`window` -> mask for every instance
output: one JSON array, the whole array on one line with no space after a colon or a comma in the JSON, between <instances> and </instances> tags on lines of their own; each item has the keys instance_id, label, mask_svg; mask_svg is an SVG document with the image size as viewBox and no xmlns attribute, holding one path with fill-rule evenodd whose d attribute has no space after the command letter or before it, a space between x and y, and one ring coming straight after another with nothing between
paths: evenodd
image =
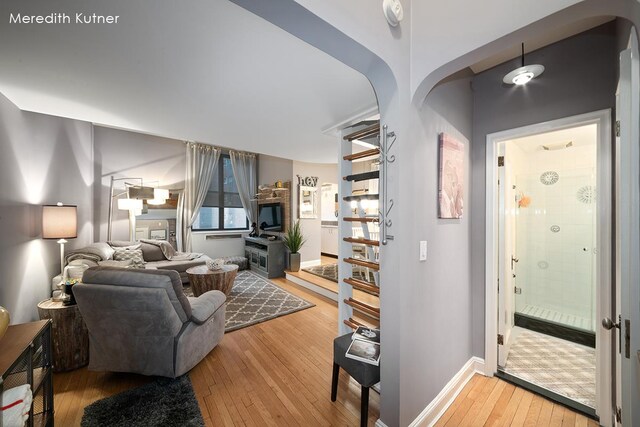
<instances>
[{"instance_id":1,"label":"window","mask_svg":"<svg viewBox=\"0 0 640 427\"><path fill-rule=\"evenodd\" d=\"M243 209L236 184L229 155L222 154L220 157L204 202L191 228L195 231L244 230L249 228L248 220Z\"/></svg>"}]
</instances>

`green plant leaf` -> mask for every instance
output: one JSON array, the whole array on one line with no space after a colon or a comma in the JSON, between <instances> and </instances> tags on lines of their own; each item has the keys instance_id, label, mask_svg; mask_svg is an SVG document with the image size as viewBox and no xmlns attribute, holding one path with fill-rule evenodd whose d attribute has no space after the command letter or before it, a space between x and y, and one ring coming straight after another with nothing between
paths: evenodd
<instances>
[{"instance_id":1,"label":"green plant leaf","mask_svg":"<svg viewBox=\"0 0 640 427\"><path fill-rule=\"evenodd\" d=\"M283 241L284 245L288 248L291 253L297 253L306 241L302 233L301 226L298 220L286 231L283 237Z\"/></svg>"}]
</instances>

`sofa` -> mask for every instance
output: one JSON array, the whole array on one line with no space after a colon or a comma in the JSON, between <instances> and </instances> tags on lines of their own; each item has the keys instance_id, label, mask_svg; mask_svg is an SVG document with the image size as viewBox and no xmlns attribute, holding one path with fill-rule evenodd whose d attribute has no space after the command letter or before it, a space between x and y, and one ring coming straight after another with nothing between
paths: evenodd
<instances>
[{"instance_id":1,"label":"sofa","mask_svg":"<svg viewBox=\"0 0 640 427\"><path fill-rule=\"evenodd\" d=\"M165 241L143 240L139 242L121 241L100 242L66 253L66 260L69 265L80 264L90 267L97 266L104 266L128 268L141 268L149 270L172 270L178 272L183 283L188 283L187 269L194 266L203 265L211 258L203 254L195 253L185 253L175 252L169 243ZM141 251L142 259L138 261L133 254L118 260L117 253L124 251Z\"/></svg>"},{"instance_id":2,"label":"sofa","mask_svg":"<svg viewBox=\"0 0 640 427\"><path fill-rule=\"evenodd\" d=\"M67 253L65 257L68 265L79 265L87 267L102 266L128 268L138 268L150 270L172 270L178 272L182 282L186 284L189 280L185 270L191 267L205 264L212 258L200 253L188 253L176 252L172 246L166 241L158 240L148 240L144 239L138 242L122 241L98 242ZM248 269L248 260L243 257L224 257L226 264L232 263L239 266L239 270ZM139 260L137 254L142 255Z\"/></svg>"},{"instance_id":3,"label":"sofa","mask_svg":"<svg viewBox=\"0 0 640 427\"><path fill-rule=\"evenodd\" d=\"M113 267L92 267L84 272L82 282L74 285L74 295L89 333L90 349L89 369L94 371L127 372L175 378L186 373L202 360L220 341L224 335L226 298L223 292L215 290L209 291L196 298L184 297L180 276L176 271L132 269Z\"/></svg>"}]
</instances>

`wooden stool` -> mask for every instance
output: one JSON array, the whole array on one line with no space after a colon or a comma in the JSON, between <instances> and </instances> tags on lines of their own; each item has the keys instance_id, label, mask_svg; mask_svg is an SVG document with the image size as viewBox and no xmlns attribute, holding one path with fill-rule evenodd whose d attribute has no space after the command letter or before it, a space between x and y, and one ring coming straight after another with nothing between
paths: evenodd
<instances>
[{"instance_id":1,"label":"wooden stool","mask_svg":"<svg viewBox=\"0 0 640 427\"><path fill-rule=\"evenodd\" d=\"M62 302L49 299L38 303L38 309L39 315L41 320L48 319L52 319L51 337L53 353L53 372L59 372L68 371L82 367L88 364L89 360L89 340L88 331L81 314L77 305L64 306Z\"/></svg>"},{"instance_id":2,"label":"wooden stool","mask_svg":"<svg viewBox=\"0 0 640 427\"><path fill-rule=\"evenodd\" d=\"M337 397L339 371L341 367L353 378L361 385L361 421L360 425L363 427L367 426L368 414L369 388L380 381L380 367L346 357L346 352L352 341L352 332L334 339L334 358L331 397L331 401L335 402Z\"/></svg>"}]
</instances>

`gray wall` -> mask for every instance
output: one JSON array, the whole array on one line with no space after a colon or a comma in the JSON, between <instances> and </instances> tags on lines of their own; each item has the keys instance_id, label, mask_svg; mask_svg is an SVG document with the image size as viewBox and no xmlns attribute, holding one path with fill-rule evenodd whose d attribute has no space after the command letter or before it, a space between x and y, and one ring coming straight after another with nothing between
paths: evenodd
<instances>
[{"instance_id":1,"label":"gray wall","mask_svg":"<svg viewBox=\"0 0 640 427\"><path fill-rule=\"evenodd\" d=\"M473 303L473 355L484 357L485 287L485 202L486 136L491 133L603 109L615 108L616 72L617 56L616 52L615 23L612 22L526 55L526 63L542 63L546 68L544 74L524 87L506 86L501 81L505 74L518 66L518 60L508 62L479 74L473 80L474 101L473 118L473 148L471 154L472 173L471 202L472 215L471 236Z\"/></svg>"},{"instance_id":2,"label":"gray wall","mask_svg":"<svg viewBox=\"0 0 640 427\"><path fill-rule=\"evenodd\" d=\"M79 247L90 243L93 235L92 222L92 129L89 123L21 111L0 93L0 144L2 151L0 158L0 270L0 304L10 310L12 323L28 322L38 319L36 306L38 302L50 297L52 277L60 273L59 246L54 240L41 240L41 205L60 202L78 205L78 238L70 240L66 248Z\"/></svg>"},{"instance_id":3,"label":"gray wall","mask_svg":"<svg viewBox=\"0 0 640 427\"><path fill-rule=\"evenodd\" d=\"M293 174L293 160L262 154L258 155L258 185L273 185L277 180L286 181L291 181Z\"/></svg>"},{"instance_id":4,"label":"gray wall","mask_svg":"<svg viewBox=\"0 0 640 427\"><path fill-rule=\"evenodd\" d=\"M411 244L403 247L404 265L412 281L384 283L402 292L402 320L400 356L400 425L409 425L472 356L470 253L470 219L473 213L468 204L470 193L470 169L469 154L474 146L470 143L472 131L472 96L469 77L461 73L436 87L430 94L415 120L416 134L409 140L398 140L398 144L408 144L412 153L411 158L405 158L402 166L412 169L414 178L409 191L413 192L411 217L399 217L394 213L392 218L409 226L412 231ZM438 219L438 169L439 135L442 131L449 134L466 144L464 213L462 218L453 220ZM418 240L428 240L428 255L426 263L418 260Z\"/></svg>"},{"instance_id":5,"label":"gray wall","mask_svg":"<svg viewBox=\"0 0 640 427\"><path fill-rule=\"evenodd\" d=\"M95 241L105 241L107 234L110 176L119 178L130 177L143 178L144 182L154 186L173 189L183 189L184 182L186 158L185 147L182 141L98 126L94 126L94 142L95 160L94 175L94 218L95 230L94 235ZM128 214L124 211L119 211L115 202L113 208L114 215L112 239L119 240L128 239ZM122 191L124 184L122 181L116 184L116 189Z\"/></svg>"}]
</instances>

